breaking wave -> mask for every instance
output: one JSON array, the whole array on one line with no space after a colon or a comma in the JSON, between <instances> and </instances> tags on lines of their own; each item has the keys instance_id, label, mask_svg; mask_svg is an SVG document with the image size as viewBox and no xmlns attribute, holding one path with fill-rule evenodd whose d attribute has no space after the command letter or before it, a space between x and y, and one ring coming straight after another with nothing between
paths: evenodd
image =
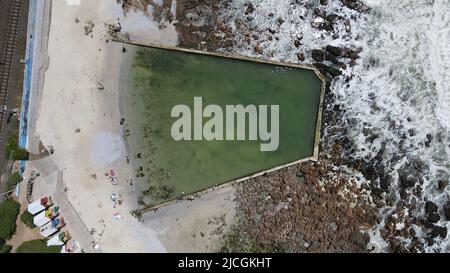
<instances>
[{"instance_id":1,"label":"breaking wave","mask_svg":"<svg viewBox=\"0 0 450 273\"><path fill-rule=\"evenodd\" d=\"M438 181L448 181L450 173L450 51L450 1L446 0L427 1L398 0L394 1L365 1L372 9L367 21L359 30L364 50L361 54L360 64L346 72L354 76L348 83L342 78L334 84L333 89L337 96L337 103L343 108L348 132L354 148L351 155L366 161L380 160L385 172L389 175L390 188L386 194L394 201L392 205L385 208L387 218L401 202L417 204L417 211L408 210L407 214L419 217L423 214L423 202L432 201L442 208L449 199L446 189L438 189ZM421 177L420 181L422 194L411 194L412 190L401 196L401 172L407 172ZM425 251L448 251L449 245L448 240L436 239L435 244L429 244ZM413 224L417 235L423 235L427 232ZM450 227L442 216L437 225Z\"/></svg>"}]
</instances>

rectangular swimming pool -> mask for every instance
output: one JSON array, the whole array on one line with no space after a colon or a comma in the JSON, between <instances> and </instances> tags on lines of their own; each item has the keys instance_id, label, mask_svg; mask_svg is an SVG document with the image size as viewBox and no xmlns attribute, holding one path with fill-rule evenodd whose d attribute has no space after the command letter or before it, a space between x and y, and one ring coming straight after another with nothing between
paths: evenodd
<instances>
[{"instance_id":1,"label":"rectangular swimming pool","mask_svg":"<svg viewBox=\"0 0 450 273\"><path fill-rule=\"evenodd\" d=\"M259 62L141 46L136 46L136 53L124 86L122 104L125 121L125 134L131 159L136 171L136 178L142 195L139 202L144 207L151 207L160 203L197 192L211 187L314 156L319 126L321 101L323 96L323 83L314 70ZM273 151L261 151L261 144L265 141L249 139L250 120L247 115L244 140L215 140L194 140L194 132L191 140L178 141L173 138L172 129L178 118L170 116L175 105L186 105L191 111L192 130L196 127L194 98L201 98L202 110L209 105L216 105L223 109L225 118L227 105L258 106L264 105L268 106L279 105L279 140L277 149ZM204 126L211 118L202 116L201 120ZM269 129L273 128L269 120L274 113L268 112ZM224 119L224 131L228 127Z\"/></svg>"}]
</instances>

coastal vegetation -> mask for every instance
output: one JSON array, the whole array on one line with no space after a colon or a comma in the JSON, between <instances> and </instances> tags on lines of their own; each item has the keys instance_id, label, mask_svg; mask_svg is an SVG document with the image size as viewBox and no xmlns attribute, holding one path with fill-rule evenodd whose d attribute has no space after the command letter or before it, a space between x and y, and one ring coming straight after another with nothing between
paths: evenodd
<instances>
[{"instance_id":1,"label":"coastal vegetation","mask_svg":"<svg viewBox=\"0 0 450 273\"><path fill-rule=\"evenodd\" d=\"M33 240L25 242L17 248L17 253L60 253L61 249L61 246L47 246L46 240L36 239L38 240Z\"/></svg>"},{"instance_id":2,"label":"coastal vegetation","mask_svg":"<svg viewBox=\"0 0 450 273\"><path fill-rule=\"evenodd\" d=\"M8 191L11 190L19 183L23 180L23 177L17 172L13 172L9 177L7 181L7 189Z\"/></svg>"},{"instance_id":3,"label":"coastal vegetation","mask_svg":"<svg viewBox=\"0 0 450 273\"><path fill-rule=\"evenodd\" d=\"M23 223L28 227L32 229L36 227L33 222L33 215L26 210L21 214L20 218Z\"/></svg>"},{"instance_id":4,"label":"coastal vegetation","mask_svg":"<svg viewBox=\"0 0 450 273\"><path fill-rule=\"evenodd\" d=\"M9 239L10 239L15 232L16 228L16 220L20 210L20 204L12 199L7 199L7 200L0 204L0 238Z\"/></svg>"},{"instance_id":5,"label":"coastal vegetation","mask_svg":"<svg viewBox=\"0 0 450 273\"><path fill-rule=\"evenodd\" d=\"M14 234L16 230L16 220L20 210L20 204L12 199L8 199L0 204L0 253L9 253L13 247L6 245L6 240L11 238Z\"/></svg>"},{"instance_id":6,"label":"coastal vegetation","mask_svg":"<svg viewBox=\"0 0 450 273\"><path fill-rule=\"evenodd\" d=\"M17 135L13 135L9 138L5 151L6 149L5 155L6 159L17 160L27 160L29 156L29 154L26 149L19 147L18 142L18 137Z\"/></svg>"},{"instance_id":7,"label":"coastal vegetation","mask_svg":"<svg viewBox=\"0 0 450 273\"><path fill-rule=\"evenodd\" d=\"M10 252L12 248L12 246L8 245L6 245L6 240L4 238L0 238L0 254L5 253L10 253Z\"/></svg>"}]
</instances>

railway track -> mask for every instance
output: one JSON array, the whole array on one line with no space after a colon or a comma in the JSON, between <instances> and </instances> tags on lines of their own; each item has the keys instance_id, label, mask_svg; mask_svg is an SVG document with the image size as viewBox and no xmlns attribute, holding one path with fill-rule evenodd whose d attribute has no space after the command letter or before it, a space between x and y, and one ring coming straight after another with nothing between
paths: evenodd
<instances>
[{"instance_id":1,"label":"railway track","mask_svg":"<svg viewBox=\"0 0 450 273\"><path fill-rule=\"evenodd\" d=\"M12 0L10 3L9 10L7 30L5 34L5 40L0 53L0 103L1 107L0 112L0 141L2 141L3 135L3 127L5 119L5 113L7 112L8 98L8 91L11 78L13 57L15 52L17 35L19 28L19 22L22 4L22 0Z\"/></svg>"}]
</instances>

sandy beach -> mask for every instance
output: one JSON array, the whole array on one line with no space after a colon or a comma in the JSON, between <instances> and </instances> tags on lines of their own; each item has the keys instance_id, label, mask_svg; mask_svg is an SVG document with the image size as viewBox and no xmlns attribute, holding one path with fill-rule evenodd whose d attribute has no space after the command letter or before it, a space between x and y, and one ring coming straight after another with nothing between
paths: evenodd
<instances>
[{"instance_id":1,"label":"sandy beach","mask_svg":"<svg viewBox=\"0 0 450 273\"><path fill-rule=\"evenodd\" d=\"M144 222L140 222L129 213L135 208L136 200L135 187L126 181L134 176L132 167L126 162L126 146L123 139L119 102L121 70L124 64L130 64L131 52L123 52L123 44L112 42L108 36L106 24L116 24L120 14L116 1L112 0L104 1L53 1L51 23L48 48L49 64L45 76L36 124L36 132L29 132L29 138L38 138L47 147L52 146L55 150L53 157L63 175L63 181L67 188L67 198L103 252L155 252L178 251L218 251L217 236L212 240L208 240L210 233L218 226L211 224L213 217L219 217L224 214L227 221L231 221L234 210L232 199L233 188L210 193L201 199L176 204L172 207L144 216ZM113 170L118 179L118 185L113 185L104 174ZM176 32L164 36L164 43L176 43ZM112 193L118 195L123 202L114 208L111 198ZM133 19L124 20L121 24L124 29L133 29ZM28 170L40 164L30 162ZM200 230L204 235L193 235ZM172 28L165 28L166 33Z\"/></svg>"}]
</instances>

